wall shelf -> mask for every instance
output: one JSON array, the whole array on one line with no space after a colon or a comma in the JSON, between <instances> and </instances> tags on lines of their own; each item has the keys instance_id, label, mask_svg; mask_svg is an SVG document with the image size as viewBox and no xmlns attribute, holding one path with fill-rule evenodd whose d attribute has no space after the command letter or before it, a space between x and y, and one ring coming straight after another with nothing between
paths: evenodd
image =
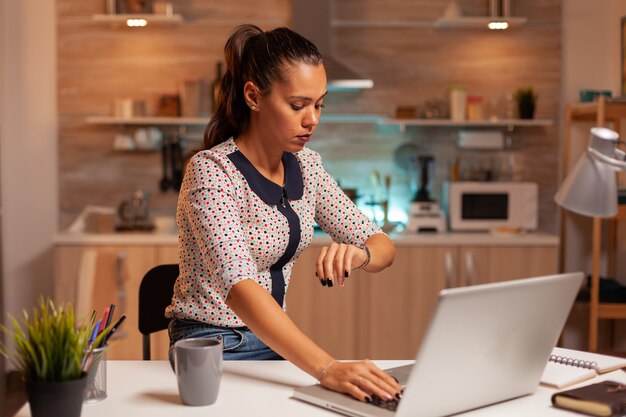
<instances>
[{"instance_id":1,"label":"wall shelf","mask_svg":"<svg viewBox=\"0 0 626 417\"><path fill-rule=\"evenodd\" d=\"M508 23L508 28L517 28L527 23L527 18L521 17L494 17L472 16L461 16L454 18L441 18L434 21L430 20L382 20L378 19L358 20L352 20L336 19L331 22L333 27L342 28L420 28L427 29L431 28L442 29L488 29L488 24L495 21Z\"/></svg>"},{"instance_id":2,"label":"wall shelf","mask_svg":"<svg viewBox=\"0 0 626 417\"><path fill-rule=\"evenodd\" d=\"M485 120L471 121L454 121L450 119L390 119L383 120L384 125L398 125L402 133L408 127L412 126L421 127L502 127L510 128L517 127L548 127L554 125L554 120L550 119L501 119L494 121Z\"/></svg>"},{"instance_id":3,"label":"wall shelf","mask_svg":"<svg viewBox=\"0 0 626 417\"><path fill-rule=\"evenodd\" d=\"M320 122L323 123L364 123L381 124L385 118L384 116L373 114L338 114L326 113L321 115Z\"/></svg>"},{"instance_id":4,"label":"wall shelf","mask_svg":"<svg viewBox=\"0 0 626 417\"><path fill-rule=\"evenodd\" d=\"M521 17L496 17L464 16L453 18L443 18L437 19L434 23L434 27L438 29L482 29L489 30L488 23L495 22L506 22L508 25L508 29L510 29L522 26L527 22L527 18Z\"/></svg>"},{"instance_id":5,"label":"wall shelf","mask_svg":"<svg viewBox=\"0 0 626 417\"><path fill-rule=\"evenodd\" d=\"M147 22L147 26L154 25L174 25L182 23L183 19L182 15L178 14L167 15L163 14L97 14L92 16L92 21L102 23L106 23L118 26L126 26L129 19L142 19Z\"/></svg>"},{"instance_id":6,"label":"wall shelf","mask_svg":"<svg viewBox=\"0 0 626 417\"><path fill-rule=\"evenodd\" d=\"M381 125L394 125L399 127L403 133L407 127L413 126L418 127L492 127L496 128L531 127L548 127L554 125L554 120L550 119L502 119L495 121L482 120L478 121L453 121L449 119L396 119L374 114L323 114L320 120L321 123L367 123ZM85 119L88 124L105 125L138 126L206 126L211 117L162 117L154 116L127 118L108 116L90 116Z\"/></svg>"},{"instance_id":7,"label":"wall shelf","mask_svg":"<svg viewBox=\"0 0 626 417\"><path fill-rule=\"evenodd\" d=\"M156 116L125 118L110 116L90 116L85 119L88 124L109 125L128 125L143 126L147 125L158 126L205 126L211 118L209 117L160 117Z\"/></svg>"},{"instance_id":8,"label":"wall shelf","mask_svg":"<svg viewBox=\"0 0 626 417\"><path fill-rule=\"evenodd\" d=\"M127 125L143 126L147 125L158 126L175 126L179 125L186 126L206 126L211 117L161 117L155 116L141 117L125 118L110 116L90 116L85 119L88 124L109 125ZM383 116L371 114L323 114L320 120L321 123L363 123L382 124L385 118Z\"/></svg>"}]
</instances>

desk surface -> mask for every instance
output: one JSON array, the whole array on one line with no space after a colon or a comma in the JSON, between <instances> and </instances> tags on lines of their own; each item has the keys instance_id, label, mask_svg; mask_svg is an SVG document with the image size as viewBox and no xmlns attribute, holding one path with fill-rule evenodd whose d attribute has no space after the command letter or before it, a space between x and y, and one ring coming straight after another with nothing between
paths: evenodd
<instances>
[{"instance_id":1,"label":"desk surface","mask_svg":"<svg viewBox=\"0 0 626 417\"><path fill-rule=\"evenodd\" d=\"M291 398L294 387L313 384L315 380L287 361L249 361L225 362L222 382L218 400L214 405L203 407L188 407L181 404L174 375L167 361L109 361L107 365L108 398L100 402L83 406L82 417L131 416L135 417L208 416L338 416L332 412ZM535 394L508 401L463 414L463 416L523 417L532 416L575 416L573 413L552 408L550 404L550 397L556 390L538 387ZM617 380L626 383L626 372L619 370L597 377L585 384L607 379ZM383 369L406 364L411 361L375 361ZM28 417L31 413L27 404L17 413L16 417Z\"/></svg>"}]
</instances>

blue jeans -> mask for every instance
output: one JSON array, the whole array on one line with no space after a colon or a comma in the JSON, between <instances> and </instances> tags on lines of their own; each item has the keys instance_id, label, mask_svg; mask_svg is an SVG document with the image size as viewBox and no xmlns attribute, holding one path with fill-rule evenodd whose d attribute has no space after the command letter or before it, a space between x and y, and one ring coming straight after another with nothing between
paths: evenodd
<instances>
[{"instance_id":1,"label":"blue jeans","mask_svg":"<svg viewBox=\"0 0 626 417\"><path fill-rule=\"evenodd\" d=\"M223 344L223 360L283 360L283 358L266 345L246 327L236 328L220 327L193 320L171 318L168 330L170 340L169 359L173 369L174 365L174 344L179 340L191 338L208 338L221 340Z\"/></svg>"}]
</instances>

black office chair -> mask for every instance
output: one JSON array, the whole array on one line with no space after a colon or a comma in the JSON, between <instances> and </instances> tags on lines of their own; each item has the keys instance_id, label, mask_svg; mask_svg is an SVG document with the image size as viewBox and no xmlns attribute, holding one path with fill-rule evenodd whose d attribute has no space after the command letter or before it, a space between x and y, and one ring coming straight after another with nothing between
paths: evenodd
<instances>
[{"instance_id":1,"label":"black office chair","mask_svg":"<svg viewBox=\"0 0 626 417\"><path fill-rule=\"evenodd\" d=\"M138 312L138 328L142 335L143 360L150 360L151 355L150 350L150 334L167 328L170 320L164 316L164 309L171 304L173 293L174 284L179 274L179 268L178 264L165 264L154 267L144 275L139 289Z\"/></svg>"}]
</instances>

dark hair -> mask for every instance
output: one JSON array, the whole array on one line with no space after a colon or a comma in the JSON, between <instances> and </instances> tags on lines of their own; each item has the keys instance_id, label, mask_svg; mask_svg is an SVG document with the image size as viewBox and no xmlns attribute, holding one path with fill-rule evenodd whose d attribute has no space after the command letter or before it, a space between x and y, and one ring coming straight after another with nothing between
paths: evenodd
<instances>
[{"instance_id":1,"label":"dark hair","mask_svg":"<svg viewBox=\"0 0 626 417\"><path fill-rule=\"evenodd\" d=\"M248 126L250 118L250 110L244 99L243 88L247 81L252 81L263 95L268 94L274 81L284 81L285 64L302 63L310 65L319 65L323 62L321 54L314 44L290 29L282 27L266 32L254 25L246 24L236 28L227 41L224 50L226 65L226 70L221 82L215 113L206 127L204 138L204 149L208 149L244 132Z\"/></svg>"}]
</instances>

